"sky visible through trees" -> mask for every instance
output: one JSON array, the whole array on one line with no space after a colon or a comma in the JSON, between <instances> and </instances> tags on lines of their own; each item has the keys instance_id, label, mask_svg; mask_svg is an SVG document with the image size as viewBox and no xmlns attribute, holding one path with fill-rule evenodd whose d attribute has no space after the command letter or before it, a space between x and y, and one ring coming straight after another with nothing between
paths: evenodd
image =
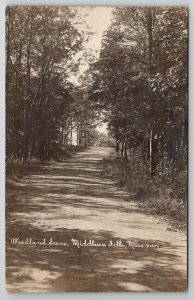
<instances>
[{"instance_id":1,"label":"sky visible through trees","mask_svg":"<svg viewBox=\"0 0 194 300\"><path fill-rule=\"evenodd\" d=\"M74 143L79 147L85 147L95 144L96 130L106 133L106 127L116 146L117 152L127 160L131 155L135 155L149 170L150 176L176 171L185 172L187 157L187 65L188 11L183 7L94 7L32 6L20 7L7 7L6 14L6 107L7 137L6 150L7 158L18 159L24 161L34 157L44 161L53 157L58 150Z\"/></svg>"},{"instance_id":2,"label":"sky visible through trees","mask_svg":"<svg viewBox=\"0 0 194 300\"><path fill-rule=\"evenodd\" d=\"M125 6L105 7L47 6L7 6L6 11L6 191L7 289L13 291L118 291L186 291L186 262L187 238L184 232L187 226L188 93L188 9L184 7L129 7ZM71 238L81 241L87 239L118 241L132 239L137 244L157 244L159 248L129 249L114 248L94 249L55 248L32 247L28 245L10 244L10 239L51 237L58 241Z\"/></svg>"}]
</instances>

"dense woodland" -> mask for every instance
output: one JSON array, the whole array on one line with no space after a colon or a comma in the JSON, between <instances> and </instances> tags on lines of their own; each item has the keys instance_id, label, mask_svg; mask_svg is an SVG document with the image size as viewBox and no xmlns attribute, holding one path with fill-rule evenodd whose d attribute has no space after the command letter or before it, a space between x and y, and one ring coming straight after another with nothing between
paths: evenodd
<instances>
[{"instance_id":1,"label":"dense woodland","mask_svg":"<svg viewBox=\"0 0 194 300\"><path fill-rule=\"evenodd\" d=\"M182 8L122 8L115 9L113 21L104 38L99 60L93 65L94 83L92 96L106 112L106 119L111 133L117 141L117 151L124 155L127 161L130 152L139 154L143 162L149 162L151 176L155 175L158 169L164 171L165 166L180 169L184 169L186 165L187 155L187 34L187 10Z\"/></svg>"},{"instance_id":2,"label":"dense woodland","mask_svg":"<svg viewBox=\"0 0 194 300\"><path fill-rule=\"evenodd\" d=\"M187 107L188 27L188 9L181 7L117 7L113 9L112 23L104 34L100 53L97 59L91 59L91 54L86 55L84 59L88 59L89 67L82 77L82 83L76 86L68 80L69 74L78 72L79 62L75 58L77 53L82 50L91 32L82 30L80 25L83 21L79 15L79 9L67 7L16 7L7 7L6 14L7 21L6 32L6 124L7 132L6 153L7 159L28 160L35 157L41 160L47 160L55 156L56 152L72 144L75 136L77 146L86 147L90 145L111 146L113 140L118 154L129 168L139 162L140 169L151 178L165 177L170 179L177 177L176 188L185 187L187 159ZM95 129L97 122L107 122L110 136L108 145L103 135L99 136Z\"/></svg>"},{"instance_id":3,"label":"dense woodland","mask_svg":"<svg viewBox=\"0 0 194 300\"><path fill-rule=\"evenodd\" d=\"M6 50L6 112L7 116L6 121L7 135L6 152L7 158L19 159L23 161L35 157L45 161L51 158L59 151L61 146L66 146L72 143L72 138L73 132L76 132L77 146L87 146L90 140L89 131L95 122L95 110L87 102L87 86L79 87L75 86L67 80L69 74L77 71L78 63L74 60L75 54L82 49L84 40L88 38L82 31L78 31L79 21L77 10L66 7L28 7L8 7L6 11L7 24L6 29L6 39L7 43Z\"/></svg>"}]
</instances>

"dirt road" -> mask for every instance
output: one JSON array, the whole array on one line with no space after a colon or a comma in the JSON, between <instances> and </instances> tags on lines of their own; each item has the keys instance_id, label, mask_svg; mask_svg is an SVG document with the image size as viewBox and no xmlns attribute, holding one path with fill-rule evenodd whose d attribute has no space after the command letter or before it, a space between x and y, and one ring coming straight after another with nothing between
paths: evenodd
<instances>
[{"instance_id":1,"label":"dirt road","mask_svg":"<svg viewBox=\"0 0 194 300\"><path fill-rule=\"evenodd\" d=\"M109 179L102 178L101 167L102 158L110 154L110 149L102 148L93 148L84 152L80 152L75 157L60 163L53 163L37 174L26 177L19 184L17 200L11 203L11 212L9 218L7 236L7 290L12 291L41 292L50 291L182 291L186 289L186 237L184 233L167 231L167 225L157 218L146 214L132 201L127 200L122 191ZM74 240L81 241L82 246L76 244ZM85 241L91 244L88 246L83 245ZM59 245L60 241L64 245Z\"/></svg>"}]
</instances>

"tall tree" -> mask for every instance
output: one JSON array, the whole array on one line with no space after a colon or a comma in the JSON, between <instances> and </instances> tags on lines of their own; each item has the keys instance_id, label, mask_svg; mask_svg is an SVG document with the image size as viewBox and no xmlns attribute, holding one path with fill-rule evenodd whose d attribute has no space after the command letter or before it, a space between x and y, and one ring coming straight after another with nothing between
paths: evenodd
<instances>
[{"instance_id":1,"label":"tall tree","mask_svg":"<svg viewBox=\"0 0 194 300\"><path fill-rule=\"evenodd\" d=\"M172 163L174 167L185 167L185 159L187 135L186 129L187 105L187 32L188 27L187 20L187 8L159 8L155 7L135 8L119 7L114 10L114 17L112 23L104 37L99 60L90 68L93 73L94 84L91 92L91 96L97 105L106 111L105 115L111 132L117 141L117 150L120 143L120 153L125 154L131 150L141 154L145 163L148 158L150 174L152 177L157 175L158 170L165 161L167 165Z\"/></svg>"},{"instance_id":2,"label":"tall tree","mask_svg":"<svg viewBox=\"0 0 194 300\"><path fill-rule=\"evenodd\" d=\"M7 44L6 51L7 57L6 76L7 130L7 156L24 160L28 158L33 154L43 159L48 158L48 145L57 133L58 127L57 123L62 122L65 108L63 104L69 96L68 87L64 89L67 84L67 78L71 68L75 70L76 65L72 63L72 57L82 48L83 37L76 27L76 10L68 7L47 6L41 7L31 6L15 7L7 7L6 14L7 21L6 32L6 38ZM50 119L55 120L55 123L50 124ZM63 112L59 113L62 104ZM55 134L50 136L54 129ZM60 118L60 121L56 117Z\"/></svg>"}]
</instances>

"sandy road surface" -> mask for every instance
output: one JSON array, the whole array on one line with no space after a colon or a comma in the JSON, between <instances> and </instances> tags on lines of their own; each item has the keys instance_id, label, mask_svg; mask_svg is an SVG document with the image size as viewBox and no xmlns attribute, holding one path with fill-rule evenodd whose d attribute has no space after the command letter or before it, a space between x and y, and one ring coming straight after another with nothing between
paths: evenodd
<instances>
[{"instance_id":1,"label":"sandy road surface","mask_svg":"<svg viewBox=\"0 0 194 300\"><path fill-rule=\"evenodd\" d=\"M40 292L49 291L160 291L182 291L186 289L186 237L183 233L167 231L167 225L161 222L158 218L145 214L133 201L127 200L122 191L109 179L103 179L101 172L101 160L110 153L110 149L93 148L79 153L75 157L60 163L54 163L40 172L24 178L21 186L18 190L17 201L9 203L10 207L7 235L7 290L12 291ZM105 244L107 246L73 246L72 239L82 241ZM10 238L17 238L21 241L32 243L43 242L42 245L11 244ZM63 245L52 244L52 242L59 243L63 241ZM141 247L133 248L134 244Z\"/></svg>"}]
</instances>

